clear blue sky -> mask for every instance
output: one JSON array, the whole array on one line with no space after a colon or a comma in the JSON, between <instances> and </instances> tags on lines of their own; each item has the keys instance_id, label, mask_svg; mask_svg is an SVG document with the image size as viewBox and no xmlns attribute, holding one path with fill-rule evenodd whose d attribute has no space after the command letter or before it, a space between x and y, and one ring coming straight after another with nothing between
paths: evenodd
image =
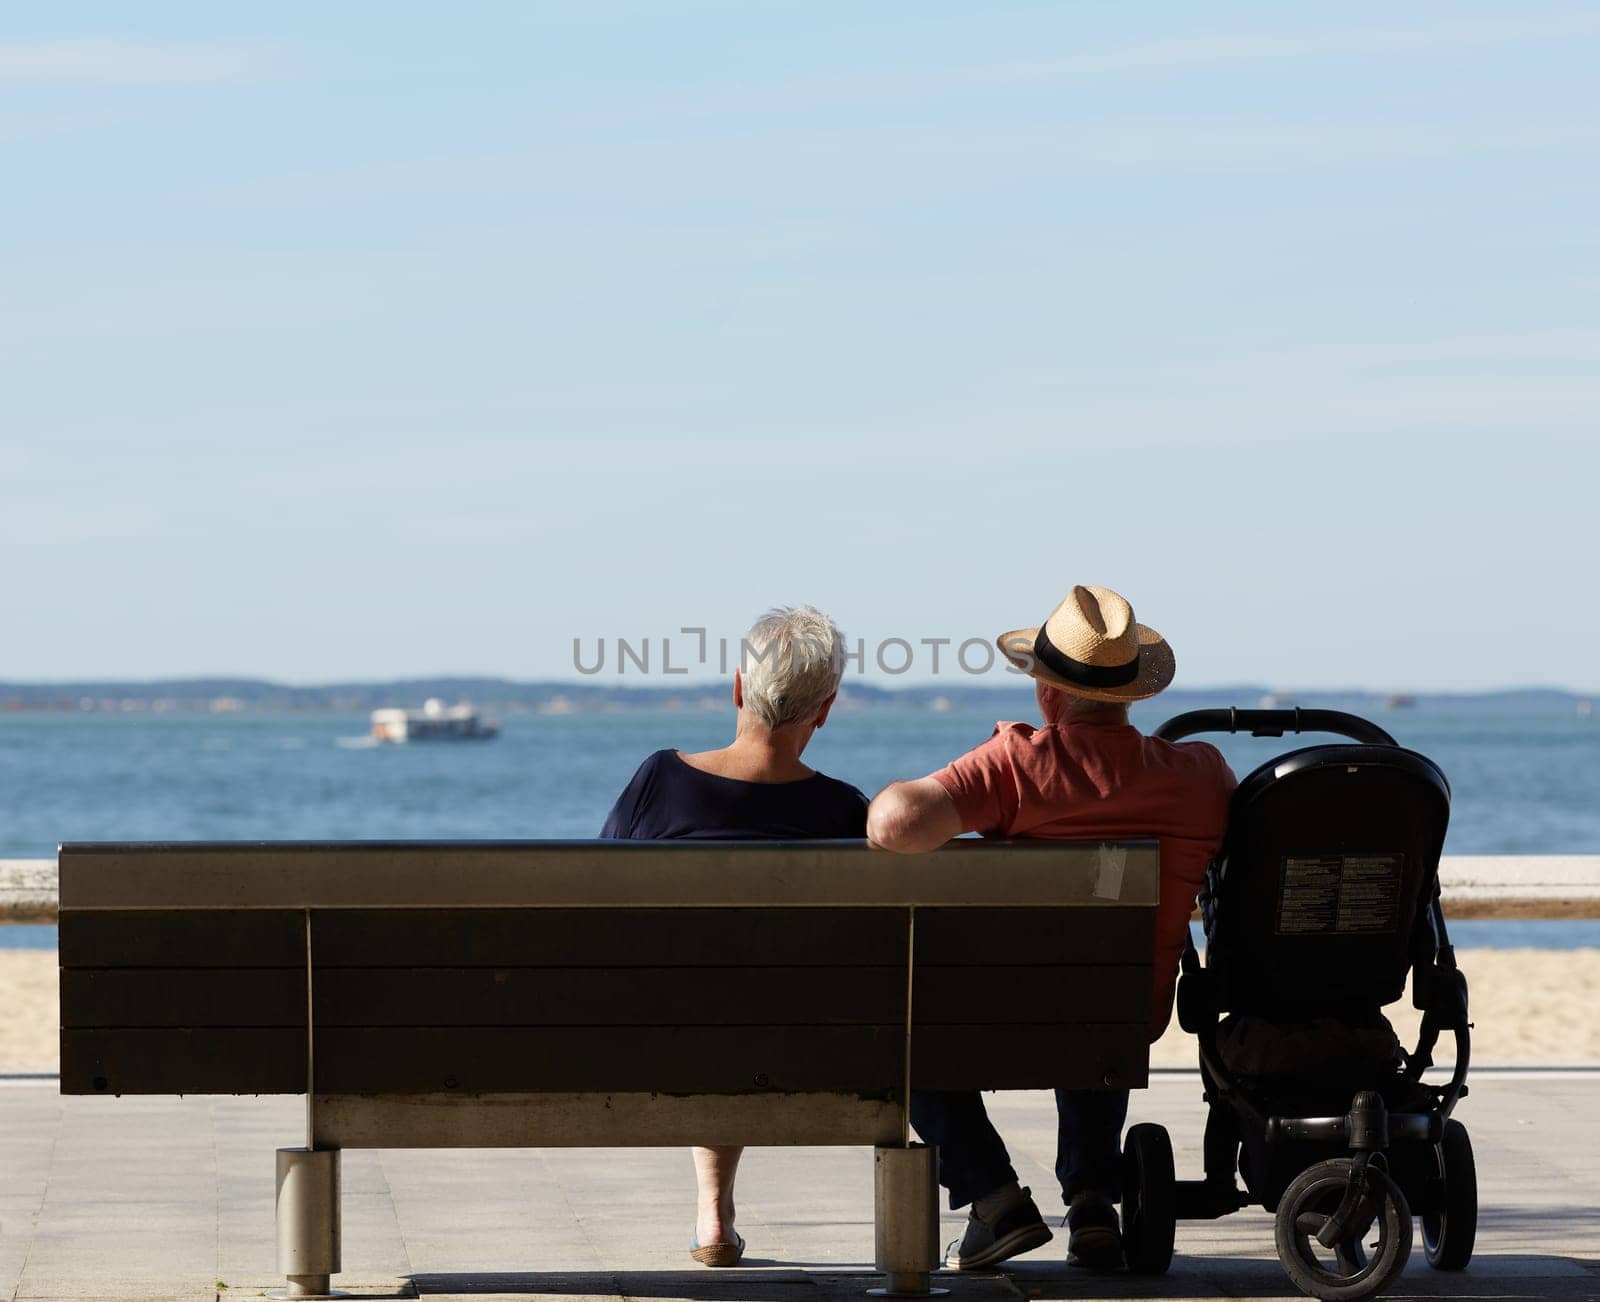
<instances>
[{"instance_id":1,"label":"clear blue sky","mask_svg":"<svg viewBox=\"0 0 1600 1302\"><path fill-rule=\"evenodd\" d=\"M1119 586L1177 648L1180 682L1442 688L1541 683L1600 689L1600 608L1594 600L1600 455L1600 6L1543 4L765 3L161 4L8 4L0 18L0 679L246 673L303 681L443 671L570 675L572 636L661 635L687 623L735 634L766 604L811 600L864 638L985 635L1040 619L1074 580Z\"/></svg>"}]
</instances>

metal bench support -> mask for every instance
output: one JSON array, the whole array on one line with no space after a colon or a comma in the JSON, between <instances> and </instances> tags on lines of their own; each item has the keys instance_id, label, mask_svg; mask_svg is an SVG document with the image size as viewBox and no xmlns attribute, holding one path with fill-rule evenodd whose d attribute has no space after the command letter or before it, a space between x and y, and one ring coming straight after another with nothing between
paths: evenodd
<instances>
[{"instance_id":1,"label":"metal bench support","mask_svg":"<svg viewBox=\"0 0 1600 1302\"><path fill-rule=\"evenodd\" d=\"M340 1150L319 1150L297 1147L276 1150L276 1210L278 1270L287 1278L285 1287L270 1294L273 1298L294 1299L332 1298L346 1296L331 1289L331 1276L341 1270Z\"/></svg>"},{"instance_id":2,"label":"metal bench support","mask_svg":"<svg viewBox=\"0 0 1600 1302\"><path fill-rule=\"evenodd\" d=\"M937 1148L916 1144L908 1146L882 1146L875 1148L875 1267L886 1274L885 1286L867 1291L875 1297L926 1297L944 1294L948 1290L930 1287L930 1273L940 1265L936 1166Z\"/></svg>"}]
</instances>

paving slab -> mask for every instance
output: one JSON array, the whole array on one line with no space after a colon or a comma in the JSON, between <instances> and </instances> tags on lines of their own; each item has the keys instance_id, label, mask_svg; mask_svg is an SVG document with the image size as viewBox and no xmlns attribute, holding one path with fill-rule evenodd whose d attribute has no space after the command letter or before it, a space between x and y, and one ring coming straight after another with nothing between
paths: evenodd
<instances>
[{"instance_id":1,"label":"paving slab","mask_svg":"<svg viewBox=\"0 0 1600 1302\"><path fill-rule=\"evenodd\" d=\"M348 1152L344 1157L344 1272L335 1282L356 1297L470 1300L639 1299L705 1302L824 1302L861 1297L872 1284L872 1159L869 1149L749 1149L739 1173L739 1223L751 1246L744 1266L728 1272L695 1267L687 1255L694 1205L691 1163L683 1149ZM256 1298L277 1285L273 1220L274 1148L300 1142L305 1115L300 1099L64 1099L44 1080L0 1089L0 1123L9 1141L0 1174L0 1299L197 1300ZM1458 1114L1471 1130L1479 1158L1482 1206L1477 1255L1464 1275L1429 1271L1418 1248L1391 1297L1600 1298L1600 1070L1525 1071L1479 1073ZM939 1278L956 1302L1123 1298L1297 1298L1275 1258L1270 1216L1256 1209L1217 1221L1182 1223L1172 1273L1157 1279L1090 1274L1064 1266L1064 1235L996 1272ZM1053 1178L1055 1117L1049 1094L991 1094L989 1109L1047 1217L1063 1212ZM1198 1176L1204 1111L1194 1073L1163 1072L1134 1097L1129 1121L1160 1120L1172 1133L1180 1176ZM963 1217L944 1209L946 1238L958 1237Z\"/></svg>"}]
</instances>

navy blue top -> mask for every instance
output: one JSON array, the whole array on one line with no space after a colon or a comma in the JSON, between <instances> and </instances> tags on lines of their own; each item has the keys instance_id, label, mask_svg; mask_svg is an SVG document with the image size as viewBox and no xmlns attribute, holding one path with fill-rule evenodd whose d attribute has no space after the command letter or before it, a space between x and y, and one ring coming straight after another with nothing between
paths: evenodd
<instances>
[{"instance_id":1,"label":"navy blue top","mask_svg":"<svg viewBox=\"0 0 1600 1302\"><path fill-rule=\"evenodd\" d=\"M599 836L609 839L767 839L864 838L868 798L853 786L820 773L794 782L758 783L706 773L688 764L674 749L655 752L644 761L614 805Z\"/></svg>"}]
</instances>

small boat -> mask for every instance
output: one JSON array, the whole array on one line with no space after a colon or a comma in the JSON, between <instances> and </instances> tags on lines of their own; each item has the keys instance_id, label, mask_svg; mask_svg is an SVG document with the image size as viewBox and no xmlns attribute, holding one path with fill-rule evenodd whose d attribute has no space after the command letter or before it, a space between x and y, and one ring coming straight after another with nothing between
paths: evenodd
<instances>
[{"instance_id":1,"label":"small boat","mask_svg":"<svg viewBox=\"0 0 1600 1302\"><path fill-rule=\"evenodd\" d=\"M470 704L462 703L447 707L438 698L426 700L421 711L392 708L373 710L371 717L371 734L375 741L393 743L428 740L487 740L498 736L499 724L483 719Z\"/></svg>"},{"instance_id":2,"label":"small boat","mask_svg":"<svg viewBox=\"0 0 1600 1302\"><path fill-rule=\"evenodd\" d=\"M1405 693L1395 693L1385 697L1384 708L1388 710L1416 707L1416 699L1413 695Z\"/></svg>"},{"instance_id":3,"label":"small boat","mask_svg":"<svg viewBox=\"0 0 1600 1302\"><path fill-rule=\"evenodd\" d=\"M1284 692L1270 692L1260 697L1258 704L1261 709L1279 709L1292 707L1295 703L1292 694Z\"/></svg>"}]
</instances>

